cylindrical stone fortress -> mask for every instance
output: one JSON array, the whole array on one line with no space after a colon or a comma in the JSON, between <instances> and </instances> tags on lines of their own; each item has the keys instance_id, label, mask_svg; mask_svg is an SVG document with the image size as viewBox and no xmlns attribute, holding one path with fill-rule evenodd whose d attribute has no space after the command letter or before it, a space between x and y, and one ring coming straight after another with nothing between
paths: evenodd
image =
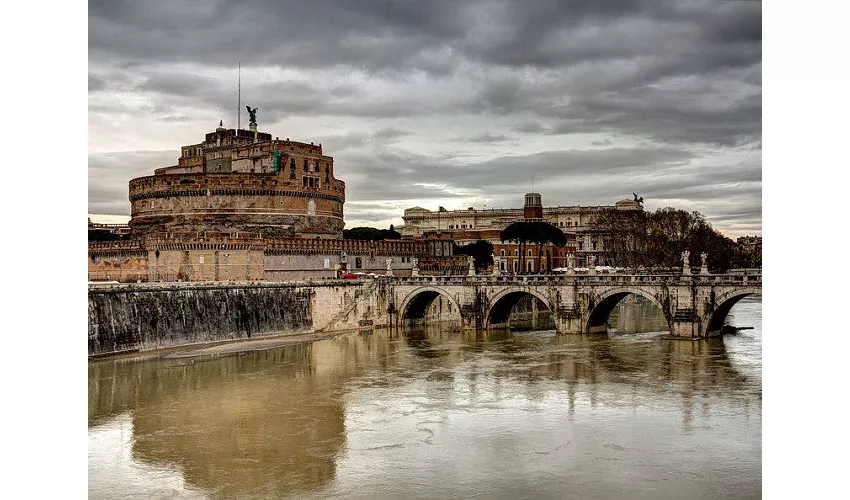
<instances>
[{"instance_id":1,"label":"cylindrical stone fortress","mask_svg":"<svg viewBox=\"0 0 850 500\"><path fill-rule=\"evenodd\" d=\"M154 175L132 179L129 184L132 233L143 237L163 233L250 233L266 237L342 238L345 183L333 177L333 157L323 155L322 146L272 138L270 134L249 130L226 129L220 126L215 132L206 134L204 142L182 147L178 165L156 169Z\"/></svg>"}]
</instances>

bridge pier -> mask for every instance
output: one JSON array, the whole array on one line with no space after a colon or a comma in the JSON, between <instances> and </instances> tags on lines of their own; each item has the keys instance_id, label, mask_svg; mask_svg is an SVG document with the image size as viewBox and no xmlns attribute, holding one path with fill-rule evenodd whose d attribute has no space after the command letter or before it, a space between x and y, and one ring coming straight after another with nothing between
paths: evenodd
<instances>
[{"instance_id":1,"label":"bridge pier","mask_svg":"<svg viewBox=\"0 0 850 500\"><path fill-rule=\"evenodd\" d=\"M575 334L580 334L584 333L584 323L580 317L565 317L557 318L555 319L556 333L560 335Z\"/></svg>"},{"instance_id":2,"label":"bridge pier","mask_svg":"<svg viewBox=\"0 0 850 500\"><path fill-rule=\"evenodd\" d=\"M685 321L674 321L670 326L670 333L673 337L690 338L694 338L703 337L701 330L701 322Z\"/></svg>"}]
</instances>

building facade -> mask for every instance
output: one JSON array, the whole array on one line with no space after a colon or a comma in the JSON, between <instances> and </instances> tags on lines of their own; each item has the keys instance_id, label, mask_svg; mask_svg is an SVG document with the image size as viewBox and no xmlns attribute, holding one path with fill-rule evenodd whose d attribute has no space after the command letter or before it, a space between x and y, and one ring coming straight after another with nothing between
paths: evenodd
<instances>
[{"instance_id":1,"label":"building facade","mask_svg":"<svg viewBox=\"0 0 850 500\"><path fill-rule=\"evenodd\" d=\"M606 210L643 211L641 202L625 199L608 206L567 206L543 207L541 193L526 193L523 208L497 209L487 209L481 210L470 207L466 210L432 211L419 207L405 209L403 218L404 225L395 228L405 238L419 238L428 233L447 233L460 244L467 242L476 234L494 244L494 251L498 247L497 257L503 249L508 262L506 271L519 272L518 246L498 240L498 234L513 222L525 220L547 221L564 232L568 242L566 249L555 252L555 247L546 249L553 260L551 268L566 267L569 253L574 253L574 266L605 265L603 235L595 225L596 218ZM538 263L532 263L532 272L540 271ZM528 251L536 252L538 248L529 246ZM535 262L540 262L539 255L534 254ZM526 254L526 269L521 272L529 272Z\"/></svg>"}]
</instances>

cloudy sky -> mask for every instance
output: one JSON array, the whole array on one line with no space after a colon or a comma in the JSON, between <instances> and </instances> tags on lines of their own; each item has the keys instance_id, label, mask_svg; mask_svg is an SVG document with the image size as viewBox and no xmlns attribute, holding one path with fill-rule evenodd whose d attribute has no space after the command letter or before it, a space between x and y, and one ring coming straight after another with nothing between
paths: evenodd
<instances>
[{"instance_id":1,"label":"cloudy sky","mask_svg":"<svg viewBox=\"0 0 850 500\"><path fill-rule=\"evenodd\" d=\"M762 85L761 2L752 1L639 1L505 0L499 1L313 0L309 2L261 1L89 1L89 212L95 220L126 220L129 214L128 179L153 173L154 168L176 164L180 146L198 142L222 120L229 128L236 124L238 62L242 67L242 103L258 107L259 128L276 136L320 143L334 159L336 176L347 183L346 226L400 224L404 208L521 207L523 194L535 187L547 205L609 205L638 191L649 210L669 206L702 212L715 227L730 236L762 233L761 113Z\"/></svg>"}]
</instances>

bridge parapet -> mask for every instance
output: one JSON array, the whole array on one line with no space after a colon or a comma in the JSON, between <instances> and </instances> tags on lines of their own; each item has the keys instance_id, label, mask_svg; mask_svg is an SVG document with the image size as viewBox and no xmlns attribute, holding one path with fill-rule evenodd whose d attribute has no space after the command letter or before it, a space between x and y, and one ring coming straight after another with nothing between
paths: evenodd
<instances>
[{"instance_id":1,"label":"bridge parapet","mask_svg":"<svg viewBox=\"0 0 850 500\"><path fill-rule=\"evenodd\" d=\"M659 284L677 285L683 282L691 282L695 284L761 284L761 275L722 274L685 276L669 274L650 275L644 274L575 274L573 275L530 275L498 276L486 275L464 276L417 276L379 277L379 279L398 284L482 285L491 284L535 285L593 284Z\"/></svg>"}]
</instances>

